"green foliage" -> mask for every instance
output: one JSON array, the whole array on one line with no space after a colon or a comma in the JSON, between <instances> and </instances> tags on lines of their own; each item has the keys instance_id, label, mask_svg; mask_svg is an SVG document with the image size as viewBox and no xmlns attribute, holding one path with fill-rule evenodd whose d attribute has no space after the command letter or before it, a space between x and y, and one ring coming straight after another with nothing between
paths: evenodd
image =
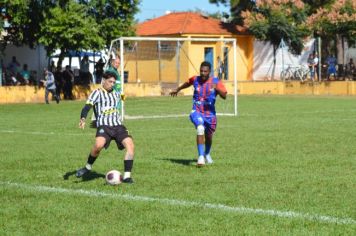
<instances>
[{"instance_id":1,"label":"green foliage","mask_svg":"<svg viewBox=\"0 0 356 236\"><path fill-rule=\"evenodd\" d=\"M7 33L4 39L5 42L9 41L16 45L26 44L32 47L35 45L34 40L36 38L38 31L38 26L39 22L36 21L38 13L38 9L39 5L35 0L30 2L34 4L29 4L29 1L25 0L4 0L3 7L4 14L7 18L10 24L7 29Z\"/></svg>"},{"instance_id":2,"label":"green foliage","mask_svg":"<svg viewBox=\"0 0 356 236\"><path fill-rule=\"evenodd\" d=\"M9 17L10 28L7 31L7 36L4 42L10 42L19 45L28 45L32 47L40 42L48 49L48 53L52 53L56 49L61 49L63 54L69 50L74 50L78 51L83 49L88 50L109 48L112 39L122 36L134 35L134 31L133 27L134 21L134 15L138 11L137 6L140 0L93 0L89 1L63 0L56 1L50 0L4 0L2 8L5 12L4 14Z\"/></svg>"},{"instance_id":3,"label":"green foliage","mask_svg":"<svg viewBox=\"0 0 356 236\"><path fill-rule=\"evenodd\" d=\"M219 116L212 151L215 163L205 168L195 168L196 159L195 130L188 117L126 120L125 124L134 138L136 152L133 173L134 185L105 186L104 174L111 169L123 170L123 152L117 150L115 142L112 142L108 150L103 150L94 165L92 174L82 180L74 176L76 169L84 165L95 135L95 129L80 130L77 126L80 111L85 102L62 102L58 104L12 104L0 106L0 154L1 158L0 173L0 235L217 235L355 235L356 224L342 224L318 221L313 215L356 219L356 190L355 186L356 172L356 128L353 124L356 114L355 97L269 96L239 96L239 117ZM151 114L158 109L169 113L172 108L181 107L183 112L190 112L191 96L185 97L128 98L125 107L136 110L138 114ZM285 213L285 217L263 214L266 210ZM289 217L291 212L309 214L310 218L300 217ZM213 205L221 204L221 208L213 209L209 203ZM246 212L233 211L232 208L240 208ZM260 208L259 212L247 211ZM185 201L187 205L178 205Z\"/></svg>"},{"instance_id":4,"label":"green foliage","mask_svg":"<svg viewBox=\"0 0 356 236\"><path fill-rule=\"evenodd\" d=\"M258 4L253 12L247 11L242 14L244 20L244 24L254 36L258 39L271 42L276 49L282 40L280 39L284 39L289 48L290 51L295 54L300 54L303 48L303 41L310 33L304 23L307 16L305 7L301 2L297 5L295 1L289 1L284 3L274 4L271 0L269 2Z\"/></svg>"},{"instance_id":5,"label":"green foliage","mask_svg":"<svg viewBox=\"0 0 356 236\"><path fill-rule=\"evenodd\" d=\"M326 7L318 9L317 11L308 18L308 26L313 30L319 35L325 38L329 38L333 39L337 34L347 39L350 45L356 45L356 2L351 0L343 0L341 1L336 1L332 4L326 6Z\"/></svg>"},{"instance_id":6,"label":"green foliage","mask_svg":"<svg viewBox=\"0 0 356 236\"><path fill-rule=\"evenodd\" d=\"M241 15L242 11L250 10L251 11L254 9L255 5L256 5L254 1L248 0L209 0L210 3L220 5L218 4L222 4L226 6L229 5L230 7L230 12L232 20L232 23L234 23L238 25L243 25L243 18Z\"/></svg>"},{"instance_id":7,"label":"green foliage","mask_svg":"<svg viewBox=\"0 0 356 236\"><path fill-rule=\"evenodd\" d=\"M94 0L89 2L90 10L88 11L89 15L93 16L98 23L99 27L99 35L105 40L105 45L109 46L112 40L119 37L124 36L132 36L135 34L134 23L134 15L137 13L140 0Z\"/></svg>"},{"instance_id":8,"label":"green foliage","mask_svg":"<svg viewBox=\"0 0 356 236\"><path fill-rule=\"evenodd\" d=\"M308 13L309 15L316 12L319 8L328 6L334 2L336 1L334 0L303 0L304 3L308 4L309 8Z\"/></svg>"},{"instance_id":9,"label":"green foliage","mask_svg":"<svg viewBox=\"0 0 356 236\"><path fill-rule=\"evenodd\" d=\"M55 49L63 49L64 53L68 50L80 50L87 49L100 50L103 46L104 42L98 33L99 29L98 25L93 17L87 16L87 8L75 2L70 2L64 8L57 6L51 9L48 15L47 14L43 23L42 21L39 42L44 44L49 54L53 53Z\"/></svg>"}]
</instances>

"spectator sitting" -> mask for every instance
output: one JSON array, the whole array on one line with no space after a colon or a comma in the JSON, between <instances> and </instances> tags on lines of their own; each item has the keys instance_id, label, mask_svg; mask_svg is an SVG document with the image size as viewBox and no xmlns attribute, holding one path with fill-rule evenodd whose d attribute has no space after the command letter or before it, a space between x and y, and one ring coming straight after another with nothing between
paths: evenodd
<instances>
[{"instance_id":1,"label":"spectator sitting","mask_svg":"<svg viewBox=\"0 0 356 236\"><path fill-rule=\"evenodd\" d=\"M25 85L29 85L30 79L30 71L28 70L28 66L29 65L25 64L24 63L22 71L20 73L20 82Z\"/></svg>"},{"instance_id":2,"label":"spectator sitting","mask_svg":"<svg viewBox=\"0 0 356 236\"><path fill-rule=\"evenodd\" d=\"M17 76L19 72L20 68L20 64L17 60L15 55L14 57L13 55L12 60L9 64L7 68L7 74L10 79L10 81L12 85L16 85L20 83L19 82L17 79Z\"/></svg>"}]
</instances>

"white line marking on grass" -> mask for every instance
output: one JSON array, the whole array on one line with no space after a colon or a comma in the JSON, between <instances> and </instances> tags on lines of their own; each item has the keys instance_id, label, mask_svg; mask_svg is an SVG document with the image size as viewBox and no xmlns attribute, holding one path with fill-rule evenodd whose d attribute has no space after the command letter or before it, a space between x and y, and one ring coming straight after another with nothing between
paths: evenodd
<instances>
[{"instance_id":1,"label":"white line marking on grass","mask_svg":"<svg viewBox=\"0 0 356 236\"><path fill-rule=\"evenodd\" d=\"M48 132L30 131L25 131L7 130L0 130L0 133L18 133L22 134L37 135L62 135L75 136L92 135L94 134L78 133L62 133Z\"/></svg>"},{"instance_id":2,"label":"white line marking on grass","mask_svg":"<svg viewBox=\"0 0 356 236\"><path fill-rule=\"evenodd\" d=\"M106 197L116 199L146 202L154 202L174 206L197 207L208 209L218 210L226 212L233 212L241 214L272 216L282 218L298 219L307 220L314 222L330 223L351 225L356 224L356 220L349 218L340 218L336 217L305 213L301 213L290 211L271 210L229 206L221 204L204 203L189 201L161 198L142 196L138 196L126 194L116 194L97 191L93 190L73 189L69 189L53 187L29 185L11 182L6 182L0 181L0 184L6 187L12 187L18 189L18 188L35 192L56 193L60 193L93 197Z\"/></svg>"},{"instance_id":3,"label":"white line marking on grass","mask_svg":"<svg viewBox=\"0 0 356 236\"><path fill-rule=\"evenodd\" d=\"M127 115L126 114L124 118L128 120L132 120L149 119L153 119L174 118L183 117L187 117L190 115L188 114L182 114L176 115L172 114L174 115L153 115L149 116L141 115L133 116Z\"/></svg>"}]
</instances>

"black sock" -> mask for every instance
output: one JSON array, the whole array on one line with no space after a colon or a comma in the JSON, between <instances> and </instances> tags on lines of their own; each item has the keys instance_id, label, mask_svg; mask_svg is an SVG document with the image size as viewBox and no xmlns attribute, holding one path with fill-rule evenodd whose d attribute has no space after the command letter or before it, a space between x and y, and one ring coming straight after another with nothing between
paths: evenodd
<instances>
[{"instance_id":1,"label":"black sock","mask_svg":"<svg viewBox=\"0 0 356 236\"><path fill-rule=\"evenodd\" d=\"M133 165L133 160L124 160L124 171L127 172L131 172Z\"/></svg>"},{"instance_id":2,"label":"black sock","mask_svg":"<svg viewBox=\"0 0 356 236\"><path fill-rule=\"evenodd\" d=\"M95 161L97 157L94 157L90 154L89 154L87 163L91 165L93 165L93 164Z\"/></svg>"}]
</instances>

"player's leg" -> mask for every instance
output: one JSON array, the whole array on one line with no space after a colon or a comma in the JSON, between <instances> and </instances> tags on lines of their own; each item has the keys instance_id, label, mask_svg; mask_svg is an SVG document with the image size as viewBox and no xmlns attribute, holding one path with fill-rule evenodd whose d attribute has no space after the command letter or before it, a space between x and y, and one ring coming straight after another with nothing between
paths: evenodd
<instances>
[{"instance_id":1,"label":"player's leg","mask_svg":"<svg viewBox=\"0 0 356 236\"><path fill-rule=\"evenodd\" d=\"M204 139L205 133L204 120L201 114L195 111L190 114L190 118L195 127L197 132L196 143L197 143L198 157L197 165L200 166L205 165L204 150Z\"/></svg>"},{"instance_id":2,"label":"player's leg","mask_svg":"<svg viewBox=\"0 0 356 236\"><path fill-rule=\"evenodd\" d=\"M212 144L212 134L206 134L205 137L205 155L206 163L211 164L213 163L213 160L210 154L210 152Z\"/></svg>"},{"instance_id":3,"label":"player's leg","mask_svg":"<svg viewBox=\"0 0 356 236\"><path fill-rule=\"evenodd\" d=\"M47 89L45 89L45 100L46 104L49 104L49 101L48 96L50 91Z\"/></svg>"},{"instance_id":4,"label":"player's leg","mask_svg":"<svg viewBox=\"0 0 356 236\"><path fill-rule=\"evenodd\" d=\"M52 95L55 99L57 104L59 103L59 97L56 92L56 89L54 89L50 90L50 91Z\"/></svg>"},{"instance_id":5,"label":"player's leg","mask_svg":"<svg viewBox=\"0 0 356 236\"><path fill-rule=\"evenodd\" d=\"M101 150L105 147L107 143L107 139L105 137L101 136L97 136L95 140L95 142L92 148L88 157L86 165L82 168L77 171L76 176L77 178L81 177L85 174L89 172L92 168L92 166L96 160L99 155Z\"/></svg>"},{"instance_id":6,"label":"player's leg","mask_svg":"<svg viewBox=\"0 0 356 236\"><path fill-rule=\"evenodd\" d=\"M134 143L132 138L131 137L127 137L121 142L124 147L126 150L125 156L124 159L124 171L123 182L126 183L133 183L133 180L131 176L132 169L133 165L134 157Z\"/></svg>"},{"instance_id":7,"label":"player's leg","mask_svg":"<svg viewBox=\"0 0 356 236\"><path fill-rule=\"evenodd\" d=\"M206 161L208 164L212 164L213 162L213 160L210 154L211 149L212 145L212 142L214 131L215 133L217 121L215 116L214 116L206 119L205 125L206 129L205 136L205 157Z\"/></svg>"},{"instance_id":8,"label":"player's leg","mask_svg":"<svg viewBox=\"0 0 356 236\"><path fill-rule=\"evenodd\" d=\"M129 133L125 126L121 125L117 126L113 129L115 133L113 136L115 139L118 149L121 150L126 149L126 151L124 159L124 171L123 182L126 183L133 183L133 179L131 177L131 172L133 167L134 153L134 143L132 137Z\"/></svg>"}]
</instances>

